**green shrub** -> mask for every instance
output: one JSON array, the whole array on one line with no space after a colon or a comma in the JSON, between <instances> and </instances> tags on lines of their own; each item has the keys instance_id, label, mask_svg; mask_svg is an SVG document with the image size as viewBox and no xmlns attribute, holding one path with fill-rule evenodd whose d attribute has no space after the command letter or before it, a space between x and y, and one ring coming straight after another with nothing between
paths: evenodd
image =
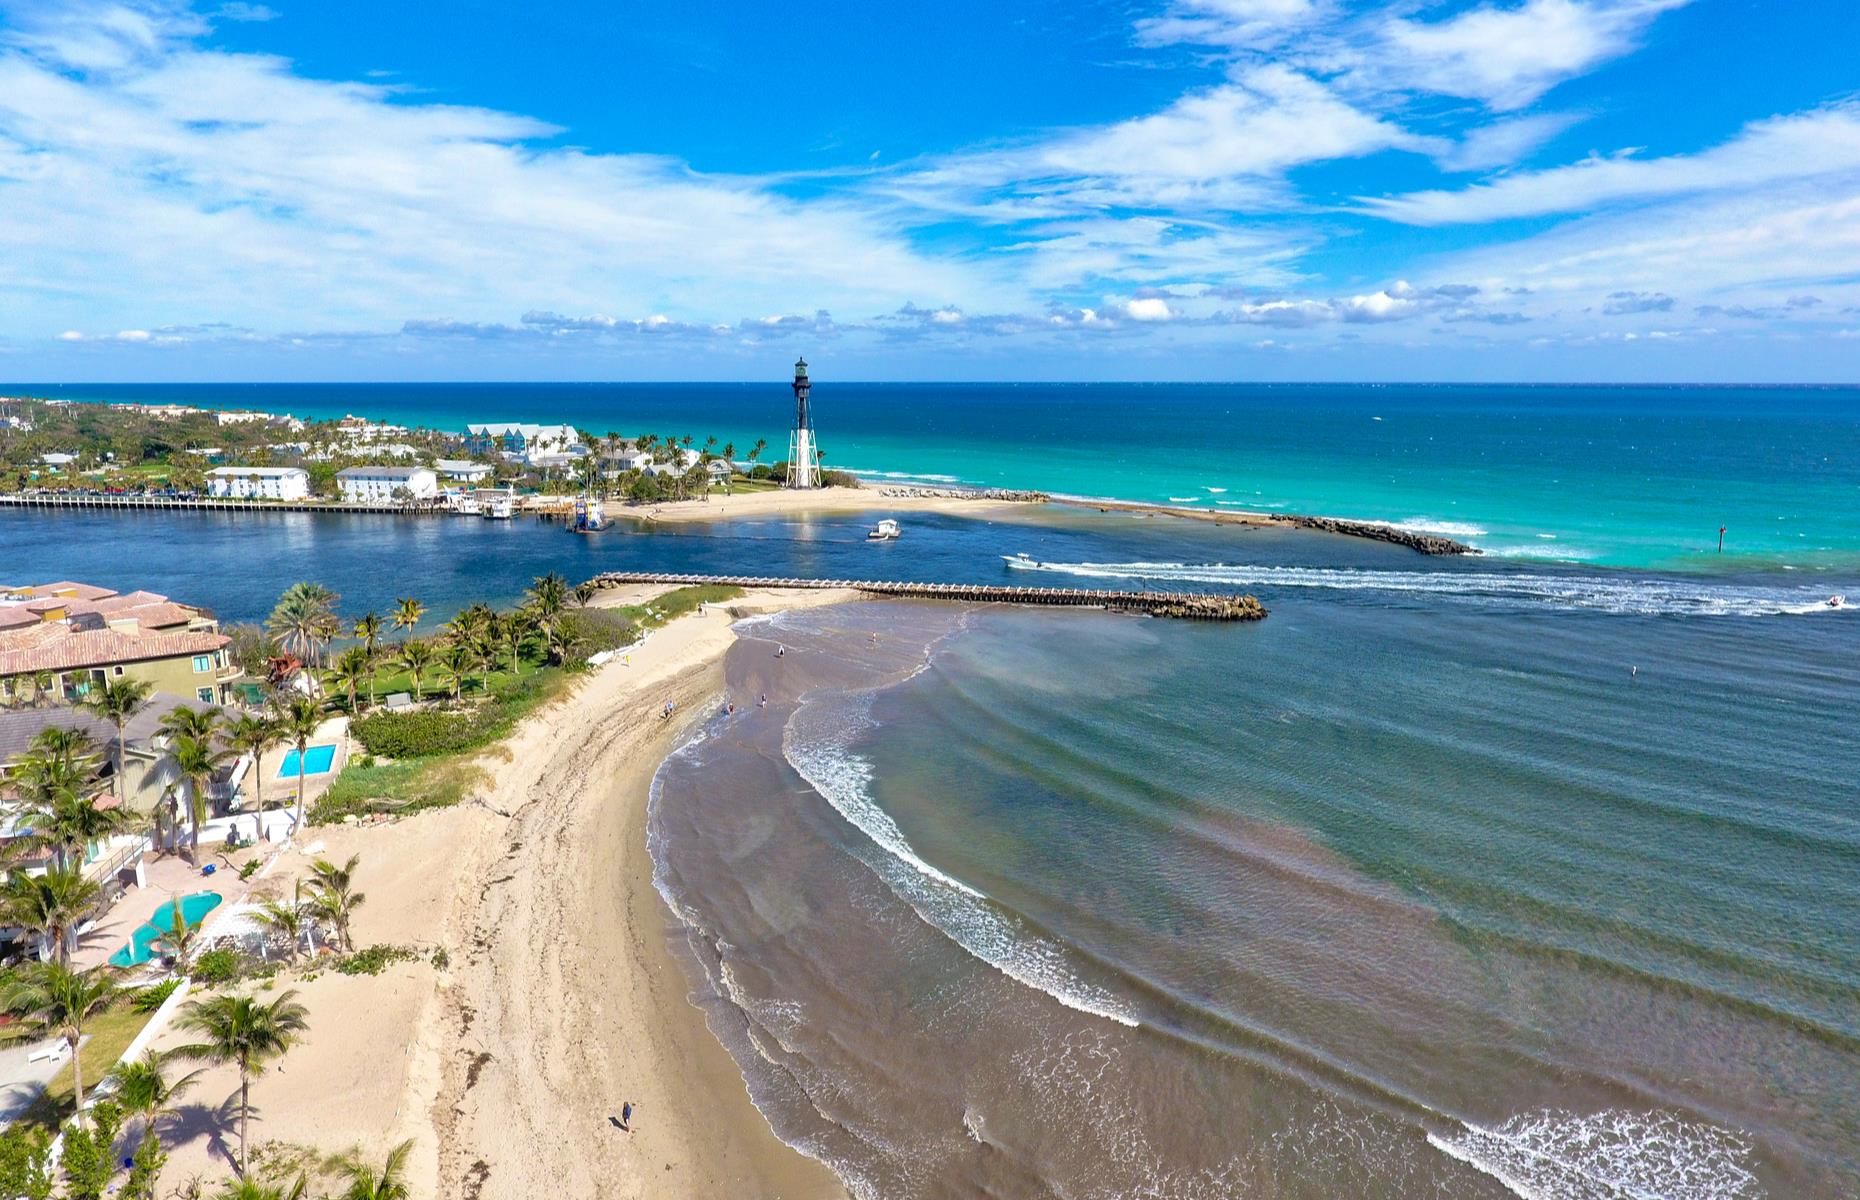
<instances>
[{"instance_id":1,"label":"green shrub","mask_svg":"<svg viewBox=\"0 0 1860 1200\"><path fill-rule=\"evenodd\" d=\"M0 1195L21 1200L50 1200L53 1186L49 1156L50 1135L43 1129L22 1121L14 1124L0 1134Z\"/></svg>"},{"instance_id":2,"label":"green shrub","mask_svg":"<svg viewBox=\"0 0 1860 1200\"><path fill-rule=\"evenodd\" d=\"M230 948L218 948L201 953L194 960L189 972L191 978L196 982L211 985L217 985L232 982L240 976L242 965L241 956Z\"/></svg>"},{"instance_id":3,"label":"green shrub","mask_svg":"<svg viewBox=\"0 0 1860 1200\"><path fill-rule=\"evenodd\" d=\"M154 1013L180 985L181 981L177 978L172 978L140 990L136 993L131 1001L131 1006L134 1011L140 1013Z\"/></svg>"},{"instance_id":4,"label":"green shrub","mask_svg":"<svg viewBox=\"0 0 1860 1200\"><path fill-rule=\"evenodd\" d=\"M380 975L391 963L417 960L420 956L412 949L384 944L376 944L361 949L339 960L335 965L335 971L345 975Z\"/></svg>"},{"instance_id":5,"label":"green shrub","mask_svg":"<svg viewBox=\"0 0 1860 1200\"><path fill-rule=\"evenodd\" d=\"M565 611L559 619L559 627L571 637L573 648L569 655L570 662L584 661L592 655L625 647L638 640L639 629L636 623L623 614L612 609L583 608Z\"/></svg>"}]
</instances>

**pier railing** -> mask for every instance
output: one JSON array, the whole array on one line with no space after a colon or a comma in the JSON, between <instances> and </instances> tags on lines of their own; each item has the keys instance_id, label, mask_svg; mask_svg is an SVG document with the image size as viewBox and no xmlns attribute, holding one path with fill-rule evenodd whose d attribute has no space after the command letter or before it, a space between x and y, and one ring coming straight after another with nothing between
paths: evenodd
<instances>
[{"instance_id":1,"label":"pier railing","mask_svg":"<svg viewBox=\"0 0 1860 1200\"><path fill-rule=\"evenodd\" d=\"M1046 588L966 584L638 572L608 572L588 581L597 589L634 585L696 586L710 585L757 589L855 590L868 594L890 597L1047 606L1087 607L1191 619L1218 620L1255 620L1264 618L1268 611L1252 595Z\"/></svg>"}]
</instances>

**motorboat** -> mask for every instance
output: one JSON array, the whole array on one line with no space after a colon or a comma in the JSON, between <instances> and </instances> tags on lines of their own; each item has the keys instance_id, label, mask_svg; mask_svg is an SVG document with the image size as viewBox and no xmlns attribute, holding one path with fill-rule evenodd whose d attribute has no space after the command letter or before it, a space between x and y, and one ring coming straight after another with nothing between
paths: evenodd
<instances>
[{"instance_id":1,"label":"motorboat","mask_svg":"<svg viewBox=\"0 0 1860 1200\"><path fill-rule=\"evenodd\" d=\"M1840 609L1846 607L1846 597L1842 594L1836 594L1829 597L1826 603L1827 607L1834 609Z\"/></svg>"},{"instance_id":2,"label":"motorboat","mask_svg":"<svg viewBox=\"0 0 1860 1200\"><path fill-rule=\"evenodd\" d=\"M876 526L867 533L867 541L878 541L897 540L901 535L901 530L897 520L885 519L878 522Z\"/></svg>"}]
</instances>

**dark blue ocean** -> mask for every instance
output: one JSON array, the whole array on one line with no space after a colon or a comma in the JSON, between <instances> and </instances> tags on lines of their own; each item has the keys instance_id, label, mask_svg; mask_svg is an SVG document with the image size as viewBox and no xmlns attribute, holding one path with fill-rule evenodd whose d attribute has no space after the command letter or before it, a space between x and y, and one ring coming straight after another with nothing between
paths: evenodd
<instances>
[{"instance_id":1,"label":"dark blue ocean","mask_svg":"<svg viewBox=\"0 0 1860 1200\"><path fill-rule=\"evenodd\" d=\"M1493 555L1546 561L1688 570L1850 568L1860 564L1860 388L1568 387L1531 386L878 384L836 382L825 358L814 365L813 409L827 464L863 473L1220 508L1248 508L1384 520L1467 539ZM743 453L759 439L769 442L771 461L785 454L792 408L785 361L774 361L769 384L600 384L4 385L0 392L283 410L305 417L359 415L457 431L470 421L568 422L594 433L714 436Z\"/></svg>"}]
</instances>

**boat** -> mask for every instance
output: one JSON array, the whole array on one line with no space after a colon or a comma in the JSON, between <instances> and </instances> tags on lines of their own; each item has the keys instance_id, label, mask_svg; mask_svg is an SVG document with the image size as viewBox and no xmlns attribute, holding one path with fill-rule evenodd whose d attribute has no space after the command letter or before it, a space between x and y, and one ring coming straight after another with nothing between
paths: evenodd
<instances>
[{"instance_id":1,"label":"boat","mask_svg":"<svg viewBox=\"0 0 1860 1200\"><path fill-rule=\"evenodd\" d=\"M895 540L901 536L901 531L897 521L890 519L885 519L878 522L876 526L867 533L867 541L878 541Z\"/></svg>"},{"instance_id":2,"label":"boat","mask_svg":"<svg viewBox=\"0 0 1860 1200\"><path fill-rule=\"evenodd\" d=\"M1827 607L1834 609L1844 608L1846 605L1846 597L1842 594L1837 594L1829 597L1826 603Z\"/></svg>"},{"instance_id":3,"label":"boat","mask_svg":"<svg viewBox=\"0 0 1860 1200\"><path fill-rule=\"evenodd\" d=\"M502 489L481 489L478 494L482 518L490 520L510 520L514 512L514 497L510 491Z\"/></svg>"},{"instance_id":4,"label":"boat","mask_svg":"<svg viewBox=\"0 0 1860 1200\"><path fill-rule=\"evenodd\" d=\"M1009 567L1024 568L1036 568L1044 564L1033 558L1025 552L1020 552L1013 555L1002 555L1003 560Z\"/></svg>"},{"instance_id":5,"label":"boat","mask_svg":"<svg viewBox=\"0 0 1860 1200\"><path fill-rule=\"evenodd\" d=\"M595 532L606 528L607 524L602 503L599 499L577 498L573 520L570 528L572 532L581 533Z\"/></svg>"}]
</instances>

